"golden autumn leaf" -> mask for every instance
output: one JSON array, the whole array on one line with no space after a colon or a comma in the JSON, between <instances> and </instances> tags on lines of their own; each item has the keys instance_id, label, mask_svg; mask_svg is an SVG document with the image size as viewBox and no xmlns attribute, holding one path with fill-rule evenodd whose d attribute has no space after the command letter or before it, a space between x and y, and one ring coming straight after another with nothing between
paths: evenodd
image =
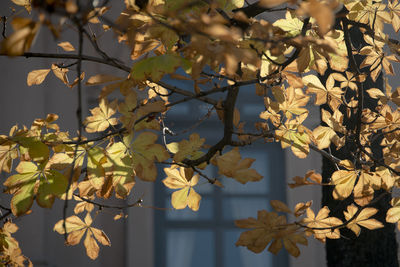
<instances>
[{"instance_id":1,"label":"golden autumn leaf","mask_svg":"<svg viewBox=\"0 0 400 267\"><path fill-rule=\"evenodd\" d=\"M179 142L173 142L167 145L168 150L172 153L174 153L174 157L173 158L175 162L180 162L186 158L193 159L197 156L201 156L203 152L199 151L202 147L205 141L205 138L200 138L200 136L196 133L194 133L190 135L189 140L183 140L178 143Z\"/></svg>"},{"instance_id":2,"label":"golden autumn leaf","mask_svg":"<svg viewBox=\"0 0 400 267\"><path fill-rule=\"evenodd\" d=\"M220 156L213 158L212 163L218 167L218 173L226 176L227 177L233 178L240 183L244 184L250 181L259 181L264 177L255 170L250 168L255 159L250 158L246 158L242 159L237 147L230 151Z\"/></svg>"},{"instance_id":3,"label":"golden autumn leaf","mask_svg":"<svg viewBox=\"0 0 400 267\"><path fill-rule=\"evenodd\" d=\"M300 231L298 226L291 224L288 225L284 216L279 216L274 212L268 212L265 210L260 210L257 215L257 219L251 217L247 219L236 220L235 225L240 228L251 229L242 233L236 243L236 246L244 246L253 252L260 253L270 244L268 250L276 255L280 251L283 245L291 255L296 257L300 255L300 252L297 246L297 242L306 246L307 240L304 236L304 232ZM287 227L281 227L285 225Z\"/></svg>"},{"instance_id":4,"label":"golden autumn leaf","mask_svg":"<svg viewBox=\"0 0 400 267\"><path fill-rule=\"evenodd\" d=\"M397 223L397 226L399 230L400 228L399 222L400 218L400 198L398 197L394 197L396 198L392 198L391 202L392 208L390 208L387 212L386 217L386 221L390 223Z\"/></svg>"},{"instance_id":5,"label":"golden autumn leaf","mask_svg":"<svg viewBox=\"0 0 400 267\"><path fill-rule=\"evenodd\" d=\"M289 2L289 0L260 0L258 4L259 5L263 7L270 8L281 5L282 4Z\"/></svg>"},{"instance_id":6,"label":"golden autumn leaf","mask_svg":"<svg viewBox=\"0 0 400 267\"><path fill-rule=\"evenodd\" d=\"M58 221L54 226L53 230L61 234L67 233L67 245L75 245L79 244L84 234L86 233L84 244L88 257L94 260L98 257L99 249L97 242L99 242L103 245L111 246L111 243L109 239L103 231L98 229L91 226L93 222L89 212L87 214L83 222L79 217L75 215L68 217L65 221L66 232L64 226L64 221L62 220Z\"/></svg>"},{"instance_id":7,"label":"golden autumn leaf","mask_svg":"<svg viewBox=\"0 0 400 267\"><path fill-rule=\"evenodd\" d=\"M353 204L348 206L346 211L344 211L345 218L347 221L351 221L345 226L351 230L358 236L360 232L361 231L360 226L362 226L370 230L376 229L384 227L383 224L375 219L370 218L378 212L379 211L375 208L362 208L361 212L357 215L356 214L358 210L358 208Z\"/></svg>"},{"instance_id":8,"label":"golden autumn leaf","mask_svg":"<svg viewBox=\"0 0 400 267\"><path fill-rule=\"evenodd\" d=\"M272 200L271 199L270 204L274 210L278 212L282 212L291 213L291 211L286 204L281 201L277 200Z\"/></svg>"},{"instance_id":9,"label":"golden autumn leaf","mask_svg":"<svg viewBox=\"0 0 400 267\"><path fill-rule=\"evenodd\" d=\"M306 158L310 150L309 145L311 141L309 135L311 134L309 130L302 124L307 116L307 112L291 120L288 120L275 131L276 139L280 141L282 148L286 148L290 147L292 151L297 157L302 158Z\"/></svg>"},{"instance_id":10,"label":"golden autumn leaf","mask_svg":"<svg viewBox=\"0 0 400 267\"><path fill-rule=\"evenodd\" d=\"M107 99L100 99L99 107L90 110L92 114L92 116L87 117L84 123L86 126L85 130L89 133L100 132L105 130L109 127L117 124L117 118L110 118L115 114L117 107L117 102L116 100L110 103L109 104Z\"/></svg>"},{"instance_id":11,"label":"golden autumn leaf","mask_svg":"<svg viewBox=\"0 0 400 267\"><path fill-rule=\"evenodd\" d=\"M339 87L335 87L335 81L333 76L329 75L326 82L326 86L323 85L318 77L314 75L308 75L303 78L303 82L307 87L308 92L315 93L316 97L315 104L320 105L328 103L330 107L334 110L341 104L341 96L343 95L343 91Z\"/></svg>"},{"instance_id":12,"label":"golden autumn leaf","mask_svg":"<svg viewBox=\"0 0 400 267\"><path fill-rule=\"evenodd\" d=\"M317 173L313 170L309 170L304 177L300 177L300 176L293 177L293 183L290 183L288 184L290 188L293 188L306 185L321 185L322 181L322 176L318 173Z\"/></svg>"},{"instance_id":13,"label":"golden autumn leaf","mask_svg":"<svg viewBox=\"0 0 400 267\"><path fill-rule=\"evenodd\" d=\"M345 166L346 166L346 170L339 170L335 171L332 175L332 182L335 186L335 188L333 192L333 197L336 199L343 199L348 197L352 193L358 174L358 172L354 169L354 165L348 160L340 161L340 165Z\"/></svg>"},{"instance_id":14,"label":"golden autumn leaf","mask_svg":"<svg viewBox=\"0 0 400 267\"><path fill-rule=\"evenodd\" d=\"M60 47L65 51L70 52L75 51L75 50L74 46L69 42L68 41L64 42L61 42L57 44Z\"/></svg>"},{"instance_id":15,"label":"golden autumn leaf","mask_svg":"<svg viewBox=\"0 0 400 267\"><path fill-rule=\"evenodd\" d=\"M27 77L27 85L29 86L42 84L41 83L44 81L51 69L42 69L38 70L30 71Z\"/></svg>"},{"instance_id":16,"label":"golden autumn leaf","mask_svg":"<svg viewBox=\"0 0 400 267\"><path fill-rule=\"evenodd\" d=\"M27 18L16 17L12 22L12 25L15 31L15 32L2 41L1 46L1 52L2 52L10 56L16 56L21 55L29 50L37 33L38 33L40 26L40 22L35 22Z\"/></svg>"},{"instance_id":17,"label":"golden autumn leaf","mask_svg":"<svg viewBox=\"0 0 400 267\"><path fill-rule=\"evenodd\" d=\"M303 219L303 222L307 224L307 232L309 235L313 234L315 238L321 241L325 242L325 238L336 239L340 238L340 233L338 228L334 228L342 224L341 220L335 217L329 217L330 209L326 206L320 210L316 216L311 208L307 208L306 213L307 213L307 217Z\"/></svg>"},{"instance_id":18,"label":"golden autumn leaf","mask_svg":"<svg viewBox=\"0 0 400 267\"><path fill-rule=\"evenodd\" d=\"M132 152L132 157L133 167L135 171L137 176L141 179L145 181L155 181L157 176L157 169L154 162L161 162L169 158L169 154L163 146L155 143L158 138L157 134L150 132L142 132L137 136L131 144L130 148Z\"/></svg>"},{"instance_id":19,"label":"golden autumn leaf","mask_svg":"<svg viewBox=\"0 0 400 267\"><path fill-rule=\"evenodd\" d=\"M92 76L87 80L86 85L97 85L114 81L122 80L124 78L108 74L98 74L93 76Z\"/></svg>"},{"instance_id":20,"label":"golden autumn leaf","mask_svg":"<svg viewBox=\"0 0 400 267\"><path fill-rule=\"evenodd\" d=\"M193 175L193 169L179 167L181 168L176 168L172 165L171 168L164 168L164 172L167 174L167 178L164 179L163 182L166 187L173 189L180 189L180 190L173 192L171 198L171 202L172 206L176 209L183 209L188 207L194 211L196 211L199 209L201 197L193 188L198 182L199 178L199 174Z\"/></svg>"},{"instance_id":21,"label":"golden autumn leaf","mask_svg":"<svg viewBox=\"0 0 400 267\"><path fill-rule=\"evenodd\" d=\"M338 138L337 134L336 133L332 128L323 126L319 126L313 130L313 134L314 138L317 142L317 145L319 149L321 149L328 148L330 145L333 138Z\"/></svg>"}]
</instances>

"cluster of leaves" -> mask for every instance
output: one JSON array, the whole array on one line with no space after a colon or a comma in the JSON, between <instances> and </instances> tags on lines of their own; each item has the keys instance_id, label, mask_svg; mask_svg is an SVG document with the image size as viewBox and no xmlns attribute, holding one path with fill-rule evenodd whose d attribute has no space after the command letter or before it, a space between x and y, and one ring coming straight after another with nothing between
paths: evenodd
<instances>
[{"instance_id":1,"label":"cluster of leaves","mask_svg":"<svg viewBox=\"0 0 400 267\"><path fill-rule=\"evenodd\" d=\"M392 62L398 62L399 42L389 38L383 30L385 24L392 24L395 31L400 29L400 6L396 0L386 4L380 1L331 0L287 1L262 0L248 5L240 0L193 1L173 0L125 1L126 10L114 21L105 18L109 7L80 6L74 1L11 1L38 16L14 17L11 22L14 32L1 42L1 54L10 56L53 57L77 60L70 65L54 64L46 69L32 70L26 80L29 86L42 84L50 71L67 86L80 93L82 86L103 85L98 106L90 110L91 115L83 120L77 137L71 137L56 124L57 115L49 114L46 119L36 119L30 127L13 127L8 136L0 135L0 171L11 174L3 184L6 192L12 195L10 209L14 216L30 214L34 199L40 207L51 208L55 199L76 200L75 215L65 217L55 225L54 230L65 235L68 244L77 245L86 232L84 243L89 258L95 259L99 252L98 244L111 245L105 232L93 227L91 214L95 206L103 207L96 199L128 198L137 178L154 183L158 176L156 163L166 164L164 186L177 190L170 195L174 209L199 209L201 197L194 189L201 178L217 186L223 186L217 177L209 178L201 171L212 164L217 167L218 173L243 184L264 178L251 166L255 159L241 157L239 147L250 145L257 139L279 142L283 148L289 148L299 158L306 158L311 149L333 161L337 168L329 183L323 183L320 174L311 171L303 177L295 177L292 187L314 184L334 187L333 196L337 200L354 199L343 215L344 220L331 216L328 208L324 207L315 214L311 208L311 202L297 204L292 212L283 202L271 201L274 211L259 210L257 217L235 221L238 227L251 230L243 232L236 244L258 253L266 248L275 254L284 246L293 257L300 254L297 244L307 244L307 237L312 235L319 240L340 238L340 229L347 228L358 235L363 227L373 230L384 226L373 217L378 210L369 206L374 202L374 191L383 189L390 193L399 183L400 165L399 156L399 88L393 90L387 83L385 89L365 88L368 75L374 81L381 73L394 74ZM205 145L205 139L194 133L178 142L167 143L164 119L175 106L195 98L211 106L223 124L223 137L215 144ZM57 43L66 53L57 55L28 52L41 27L48 27L57 38L61 36L62 27L51 21L54 14L62 21L67 17L76 28L81 41L74 45L67 41ZM237 105L241 101L237 97L239 90L245 85L255 85L255 94L263 100L266 109L261 110L253 132L246 132ZM118 41L128 45L133 62L130 67L100 50L97 38L85 30L87 25L101 33L112 29L118 36ZM126 71L126 77L97 74L86 79L81 67L81 61L92 61ZM20 251L9 247L18 247L11 237L10 223L5 223L2 229L3 243L2 256L20 265ZM328 107L320 111L323 124L312 130L305 126L310 99L315 99L314 105ZM354 154L348 159L338 159L324 149L334 146L337 150L346 145L354 146ZM367 44L359 50L351 46L350 27L359 27ZM266 12L272 12L281 5L287 8L283 18L271 22L256 15ZM386 222L395 223L400 219L399 198L392 198L392 207L387 213ZM182 89L163 81L167 74L171 80L190 80L194 87ZM89 40L99 57L87 56L82 52L83 37ZM363 105L363 99L366 94L377 100L378 106L372 110ZM383 158L374 158L372 145L377 139L383 148ZM75 65L78 73L73 82L69 82L70 70ZM342 122L357 118L355 128L346 127ZM361 64L356 64L355 53L365 56ZM171 94L182 96L179 101L169 102ZM293 222L277 212L294 214ZM318 75L325 75L329 66L332 71L323 81ZM224 101L212 96L224 93ZM77 216L82 212L86 213L84 221ZM140 206L140 200L129 206Z\"/></svg>"}]
</instances>

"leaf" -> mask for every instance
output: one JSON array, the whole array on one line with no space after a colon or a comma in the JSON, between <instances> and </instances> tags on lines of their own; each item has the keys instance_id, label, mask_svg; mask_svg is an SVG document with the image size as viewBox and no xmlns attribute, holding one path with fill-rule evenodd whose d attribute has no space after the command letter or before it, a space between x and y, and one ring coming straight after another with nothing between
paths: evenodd
<instances>
[{"instance_id":1,"label":"leaf","mask_svg":"<svg viewBox=\"0 0 400 267\"><path fill-rule=\"evenodd\" d=\"M98 146L90 148L87 152L87 174L90 183L95 189L100 190L104 184L104 180L105 172L104 167L107 165L104 165L107 161L103 148L102 148Z\"/></svg>"},{"instance_id":2,"label":"leaf","mask_svg":"<svg viewBox=\"0 0 400 267\"><path fill-rule=\"evenodd\" d=\"M334 22L334 14L332 9L326 4L317 0L310 0L308 4L308 11L311 16L315 18L317 23L319 27L318 29L321 34L324 35L330 30Z\"/></svg>"},{"instance_id":3,"label":"leaf","mask_svg":"<svg viewBox=\"0 0 400 267\"><path fill-rule=\"evenodd\" d=\"M357 177L357 172L353 170L337 170L339 171L335 171L332 175L332 182L335 186L335 188L333 192L333 197L336 199L344 199L348 197L352 193Z\"/></svg>"},{"instance_id":4,"label":"leaf","mask_svg":"<svg viewBox=\"0 0 400 267\"><path fill-rule=\"evenodd\" d=\"M336 133L332 128L323 126L319 126L313 130L313 135L315 139L317 142L318 148L321 149L321 150L329 147L333 138L338 137Z\"/></svg>"},{"instance_id":5,"label":"leaf","mask_svg":"<svg viewBox=\"0 0 400 267\"><path fill-rule=\"evenodd\" d=\"M260 0L258 3L259 6L267 8L270 8L281 5L289 1L287 0Z\"/></svg>"},{"instance_id":6,"label":"leaf","mask_svg":"<svg viewBox=\"0 0 400 267\"><path fill-rule=\"evenodd\" d=\"M304 202L297 203L295 206L294 210L294 214L297 218L298 217L304 214L308 208L312 205L312 201L310 201L303 203Z\"/></svg>"},{"instance_id":7,"label":"leaf","mask_svg":"<svg viewBox=\"0 0 400 267\"><path fill-rule=\"evenodd\" d=\"M307 240L304 236L304 232L299 232L299 227L292 224L287 224L284 216L279 216L274 212L269 212L262 210L258 212L257 219L251 217L247 219L236 220L235 225L240 228L250 229L250 230L243 232L236 243L236 246L244 246L255 253L260 253L271 243L268 250L276 255L281 249L283 244L290 254L296 257L299 256L300 252L296 243L307 244Z\"/></svg>"},{"instance_id":8,"label":"leaf","mask_svg":"<svg viewBox=\"0 0 400 267\"><path fill-rule=\"evenodd\" d=\"M270 200L270 203L273 209L278 212L282 212L291 213L291 211L286 204L281 201L277 200Z\"/></svg>"},{"instance_id":9,"label":"leaf","mask_svg":"<svg viewBox=\"0 0 400 267\"><path fill-rule=\"evenodd\" d=\"M117 76L106 74L99 74L92 76L87 80L86 85L97 85L114 81L122 80L123 78Z\"/></svg>"},{"instance_id":10,"label":"leaf","mask_svg":"<svg viewBox=\"0 0 400 267\"><path fill-rule=\"evenodd\" d=\"M362 226L370 230L381 228L385 227L384 226L383 224L375 219L370 219L370 217L374 215L379 211L375 208L362 208L361 212L354 218L358 210L358 209L354 204L350 204L352 205L347 206L347 211L344 211L345 218L348 222L351 218L352 220L345 226L351 230L358 236L361 230L359 226Z\"/></svg>"},{"instance_id":11,"label":"leaf","mask_svg":"<svg viewBox=\"0 0 400 267\"><path fill-rule=\"evenodd\" d=\"M69 42L68 41L64 42L61 42L57 44L60 47L65 51L70 52L75 51L75 50L74 46Z\"/></svg>"},{"instance_id":12,"label":"leaf","mask_svg":"<svg viewBox=\"0 0 400 267\"><path fill-rule=\"evenodd\" d=\"M1 52L6 54L10 56L17 56L21 55L29 50L38 31L40 27L40 23L31 20L26 18L22 18L16 17L12 22L13 27L16 31L1 42Z\"/></svg>"},{"instance_id":13,"label":"leaf","mask_svg":"<svg viewBox=\"0 0 400 267\"><path fill-rule=\"evenodd\" d=\"M225 177L230 177L243 184L244 184L250 181L258 181L264 177L255 170L253 169L249 169L252 164L256 159L248 158L242 159L239 152L239 149L236 147L230 151L220 156L215 157L212 161L213 164L218 166L218 173L227 176Z\"/></svg>"},{"instance_id":14,"label":"leaf","mask_svg":"<svg viewBox=\"0 0 400 267\"><path fill-rule=\"evenodd\" d=\"M47 208L51 208L54 202L55 196L60 197L65 193L68 185L68 179L62 174L57 171L53 170L48 170L48 169L41 173L44 175L40 178L38 190L36 196L36 200L38 204L42 207Z\"/></svg>"},{"instance_id":15,"label":"leaf","mask_svg":"<svg viewBox=\"0 0 400 267\"><path fill-rule=\"evenodd\" d=\"M99 247L96 240L104 245L110 246L111 244L109 239L104 232L98 229L90 226L93 222L89 212L83 221L75 215L69 217L65 220L66 232L68 235L67 239L68 245L76 245L80 243L80 241L85 233L86 231L86 236L84 242L84 246L85 246L88 257L94 260L98 257L99 251ZM64 234L65 230L63 224L63 220L59 220L52 229L60 234Z\"/></svg>"},{"instance_id":16,"label":"leaf","mask_svg":"<svg viewBox=\"0 0 400 267\"><path fill-rule=\"evenodd\" d=\"M294 183L290 183L288 184L290 188L293 188L306 185L320 185L322 182L322 178L321 174L317 173L313 170L309 170L304 177L297 176L293 178Z\"/></svg>"},{"instance_id":17,"label":"leaf","mask_svg":"<svg viewBox=\"0 0 400 267\"><path fill-rule=\"evenodd\" d=\"M309 130L301 124L307 116L307 113L305 113L300 116L292 120L287 120L284 125L281 125L275 132L276 138L281 141L281 147L284 148L291 147L292 152L299 158L304 158L308 156L309 150L310 137L309 136Z\"/></svg>"},{"instance_id":18,"label":"leaf","mask_svg":"<svg viewBox=\"0 0 400 267\"><path fill-rule=\"evenodd\" d=\"M111 194L114 190L117 198L126 198L129 194L132 188L135 184L135 173L133 169L133 161L127 146L122 142L116 142L107 148L106 151L107 163L102 165L104 168L107 175L106 181L103 186L102 193L107 199Z\"/></svg>"},{"instance_id":19,"label":"leaf","mask_svg":"<svg viewBox=\"0 0 400 267\"><path fill-rule=\"evenodd\" d=\"M12 138L12 140L20 144L20 149L21 151L21 147L27 149L29 154L30 159L37 162L43 162L47 160L48 160L50 152L49 147L42 142L33 137L17 136Z\"/></svg>"},{"instance_id":20,"label":"leaf","mask_svg":"<svg viewBox=\"0 0 400 267\"><path fill-rule=\"evenodd\" d=\"M100 132L105 130L109 127L117 124L118 122L116 118L110 118L115 114L117 107L117 102L116 100L108 104L108 100L104 98L100 99L99 107L90 110L92 114L92 116L87 117L84 123L86 126L85 130L89 133Z\"/></svg>"},{"instance_id":21,"label":"leaf","mask_svg":"<svg viewBox=\"0 0 400 267\"><path fill-rule=\"evenodd\" d=\"M14 215L19 216L25 214L31 207L33 203L34 195L34 190L36 183L38 177L40 172L35 164L31 162L25 162L23 161L17 166L16 171L19 173L11 176L3 183L7 188L7 192L14 194L11 200L11 209Z\"/></svg>"},{"instance_id":22,"label":"leaf","mask_svg":"<svg viewBox=\"0 0 400 267\"><path fill-rule=\"evenodd\" d=\"M318 213L316 217L311 208L307 208L307 217L303 219L303 222L306 223L309 230L314 236L315 238L324 242L326 238L335 239L340 239L340 233L339 228L333 228L342 224L341 220L335 217L329 217L330 209L325 205Z\"/></svg>"},{"instance_id":23,"label":"leaf","mask_svg":"<svg viewBox=\"0 0 400 267\"><path fill-rule=\"evenodd\" d=\"M141 132L135 139L131 145L131 149L132 153L133 166L137 176L141 179L145 181L155 181L157 176L157 172L155 164L155 161L161 162L169 158L169 154L164 147L159 144L155 143L158 138L157 134L150 132Z\"/></svg>"},{"instance_id":24,"label":"leaf","mask_svg":"<svg viewBox=\"0 0 400 267\"><path fill-rule=\"evenodd\" d=\"M171 152L175 154L173 158L175 162L181 162L186 158L193 159L193 158L201 148L205 142L205 138L200 138L200 136L196 133L194 133L190 135L189 140L183 140L178 143L171 143L167 145L167 147L170 151Z\"/></svg>"},{"instance_id":25,"label":"leaf","mask_svg":"<svg viewBox=\"0 0 400 267\"><path fill-rule=\"evenodd\" d=\"M27 84L28 86L37 85L41 84L43 82L50 71L50 69L42 69L38 70L30 71L27 77Z\"/></svg>"},{"instance_id":26,"label":"leaf","mask_svg":"<svg viewBox=\"0 0 400 267\"><path fill-rule=\"evenodd\" d=\"M18 156L17 148L15 143L10 141L6 141L2 143L0 141L0 172L4 171L5 172L10 173L11 171L13 160L17 158Z\"/></svg>"},{"instance_id":27,"label":"leaf","mask_svg":"<svg viewBox=\"0 0 400 267\"><path fill-rule=\"evenodd\" d=\"M69 82L67 74L69 70L66 68L61 68L54 64L52 64L51 70L52 70L54 75L59 79L66 85L69 86Z\"/></svg>"},{"instance_id":28,"label":"leaf","mask_svg":"<svg viewBox=\"0 0 400 267\"><path fill-rule=\"evenodd\" d=\"M398 229L400 229L399 221L400 219L400 198L398 197L394 197L396 198L392 198L391 202L392 208L390 208L387 212L386 217L386 221L390 223L398 223Z\"/></svg>"},{"instance_id":29,"label":"leaf","mask_svg":"<svg viewBox=\"0 0 400 267\"><path fill-rule=\"evenodd\" d=\"M190 69L190 62L183 58L177 55L173 54L166 54L160 56L152 57L140 60L133 65L131 72L132 78L138 81L142 81L149 78L155 82L159 81L163 76L164 74L173 73L179 66L186 70Z\"/></svg>"},{"instance_id":30,"label":"leaf","mask_svg":"<svg viewBox=\"0 0 400 267\"><path fill-rule=\"evenodd\" d=\"M99 247L96 241L93 236L92 232L88 231L87 232L86 237L84 241L84 245L86 249L86 252L89 258L90 258L93 260L97 258L98 256L99 251Z\"/></svg>"},{"instance_id":31,"label":"leaf","mask_svg":"<svg viewBox=\"0 0 400 267\"><path fill-rule=\"evenodd\" d=\"M198 193L194 191L193 187L198 183L199 178L199 174L193 175L193 170L191 169L180 167L179 170L173 166L169 168L163 168L167 176L163 181L164 185L169 188L174 189L180 189L180 190L173 192L171 198L171 202L172 206L176 209L183 209L187 207L187 206L194 211L197 211L199 208L201 197Z\"/></svg>"},{"instance_id":32,"label":"leaf","mask_svg":"<svg viewBox=\"0 0 400 267\"><path fill-rule=\"evenodd\" d=\"M293 16L291 12L287 11L285 15L285 19L280 19L274 22L273 25L282 29L283 30L287 32L288 37L298 36L301 32L303 26L303 22L294 16Z\"/></svg>"}]
</instances>

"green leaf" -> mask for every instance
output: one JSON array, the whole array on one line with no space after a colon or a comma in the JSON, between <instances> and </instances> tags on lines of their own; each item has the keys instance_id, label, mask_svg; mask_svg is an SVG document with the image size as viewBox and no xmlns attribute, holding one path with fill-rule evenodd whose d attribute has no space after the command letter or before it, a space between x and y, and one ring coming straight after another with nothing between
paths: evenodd
<instances>
[{"instance_id":1,"label":"green leaf","mask_svg":"<svg viewBox=\"0 0 400 267\"><path fill-rule=\"evenodd\" d=\"M138 81L141 81L150 78L154 81L159 81L165 74L172 73L179 67L182 67L186 72L192 67L189 61L177 55L171 54L164 54L166 55L157 56L144 59L137 62L133 65L131 72L132 78Z\"/></svg>"},{"instance_id":2,"label":"green leaf","mask_svg":"<svg viewBox=\"0 0 400 267\"><path fill-rule=\"evenodd\" d=\"M49 150L48 146L43 143L35 138L36 137L24 137L20 136L18 137L14 137L13 140L14 141L18 143L23 147L27 149L30 157L33 161L39 162L43 162L49 158Z\"/></svg>"},{"instance_id":3,"label":"green leaf","mask_svg":"<svg viewBox=\"0 0 400 267\"><path fill-rule=\"evenodd\" d=\"M11 176L3 183L7 188L8 193L14 194L11 200L11 207L12 211L15 216L19 216L26 213L31 207L33 203L34 194L34 190L37 178L39 176L40 172L35 164L31 162L22 162L17 166L16 171L19 173Z\"/></svg>"},{"instance_id":4,"label":"green leaf","mask_svg":"<svg viewBox=\"0 0 400 267\"><path fill-rule=\"evenodd\" d=\"M68 185L68 181L66 177L62 174L57 171L53 170L45 171L45 177L41 177L40 179L38 192L36 198L37 203L42 207L51 208L54 202L55 195L59 197L64 194Z\"/></svg>"},{"instance_id":5,"label":"green leaf","mask_svg":"<svg viewBox=\"0 0 400 267\"><path fill-rule=\"evenodd\" d=\"M99 147L94 147L88 150L87 151L87 169L88 177L90 182L96 189L100 189L103 186L104 182L105 171L103 166L102 166L105 162L106 164L107 159L105 156L103 149Z\"/></svg>"}]
</instances>

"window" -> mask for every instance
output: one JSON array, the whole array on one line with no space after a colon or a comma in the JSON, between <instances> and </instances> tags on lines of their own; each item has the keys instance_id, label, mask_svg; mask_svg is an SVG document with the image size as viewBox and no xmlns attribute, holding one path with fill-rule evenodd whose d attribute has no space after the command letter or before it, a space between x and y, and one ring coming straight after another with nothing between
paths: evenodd
<instances>
[{"instance_id":1,"label":"window","mask_svg":"<svg viewBox=\"0 0 400 267\"><path fill-rule=\"evenodd\" d=\"M155 184L155 205L159 207L172 208L166 211L155 211L155 267L213 267L288 266L288 261L286 253L282 251L276 257L266 251L256 255L244 247L236 247L235 244L242 230L234 226L234 220L257 216L257 210L266 209L270 210L269 199L278 199L285 201L284 156L282 151L277 143L261 144L262 143L239 149L243 157L250 157L258 159L252 165L264 178L258 182L251 182L243 185L230 178L222 177L223 189L210 184L202 178L194 189L202 195L199 212L194 212L187 208L183 210L173 210L170 201L171 191L160 182ZM207 111L186 102L181 111L168 115L167 126L174 131L179 132L188 128L197 120ZM216 131L215 127L223 127L217 118L212 118L193 130L206 139L206 144L212 144L219 140L221 131ZM258 105L250 102L239 107L243 119L257 118L259 113L263 110L263 105ZM216 177L218 169L210 167L205 173L211 177Z\"/></svg>"}]
</instances>

